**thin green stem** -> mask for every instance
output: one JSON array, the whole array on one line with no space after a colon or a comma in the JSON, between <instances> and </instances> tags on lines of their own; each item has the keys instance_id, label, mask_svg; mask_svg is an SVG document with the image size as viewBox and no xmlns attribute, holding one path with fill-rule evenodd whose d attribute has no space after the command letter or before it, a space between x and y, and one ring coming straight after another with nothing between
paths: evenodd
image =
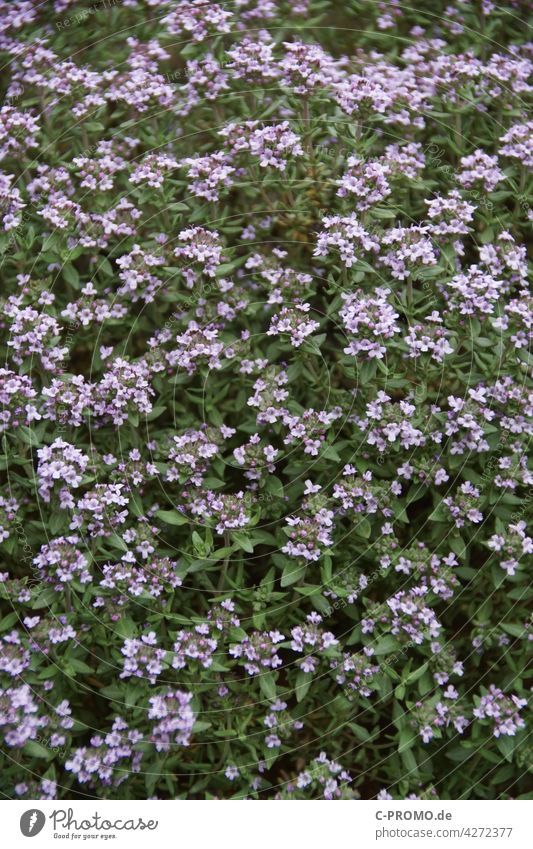
<instances>
[{"instance_id":1,"label":"thin green stem","mask_svg":"<svg viewBox=\"0 0 533 849\"><path fill-rule=\"evenodd\" d=\"M218 584L217 589L219 592L223 590L226 583L227 575L229 564L230 555L228 550L225 557L223 562ZM224 547L228 549L230 548L231 544L230 536L227 530L224 533Z\"/></svg>"}]
</instances>

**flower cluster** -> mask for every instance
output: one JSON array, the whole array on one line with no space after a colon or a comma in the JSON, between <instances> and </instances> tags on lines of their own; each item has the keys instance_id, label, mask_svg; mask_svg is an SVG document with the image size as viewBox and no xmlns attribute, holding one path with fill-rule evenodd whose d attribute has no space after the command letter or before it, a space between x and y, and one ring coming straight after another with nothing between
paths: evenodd
<instances>
[{"instance_id":1,"label":"flower cluster","mask_svg":"<svg viewBox=\"0 0 533 849\"><path fill-rule=\"evenodd\" d=\"M329 546L333 544L332 533L334 525L334 512L330 508L328 499L320 493L316 494L321 487L306 481L306 494L310 494L302 503L302 508L300 514L286 517L287 526L284 530L289 539L287 543L283 546L282 551L292 557L301 558L305 561L310 562L318 560Z\"/></svg>"},{"instance_id":2,"label":"flower cluster","mask_svg":"<svg viewBox=\"0 0 533 849\"><path fill-rule=\"evenodd\" d=\"M487 693L479 698L479 702L473 713L477 719L488 720L492 725L492 732L495 737L502 735L515 736L516 732L525 726L524 719L520 716L520 712L527 704L527 700L520 698L514 694L507 697L501 689L491 684Z\"/></svg>"},{"instance_id":3,"label":"flower cluster","mask_svg":"<svg viewBox=\"0 0 533 849\"><path fill-rule=\"evenodd\" d=\"M151 631L140 638L127 638L121 650L124 657L123 670L120 674L121 679L133 676L140 678L146 678L151 684L155 684L158 676L163 670L163 662L167 654L164 650L157 647L157 639L155 633Z\"/></svg>"},{"instance_id":4,"label":"flower cluster","mask_svg":"<svg viewBox=\"0 0 533 849\"><path fill-rule=\"evenodd\" d=\"M348 295L343 293L342 297L344 302L340 315L344 326L348 332L355 337L344 350L345 353L354 357L363 356L370 359L375 358L382 359L387 350L383 342L401 331L396 321L399 317L387 298L391 295L390 290L379 286L371 296L360 290Z\"/></svg>"},{"instance_id":5,"label":"flower cluster","mask_svg":"<svg viewBox=\"0 0 533 849\"><path fill-rule=\"evenodd\" d=\"M287 788L287 798L298 798L300 792L311 787L316 788L325 800L348 798L353 798L347 785L353 780L349 773L338 763L328 758L325 752L321 752L319 756L315 758L308 768L298 773L295 784Z\"/></svg>"},{"instance_id":6,"label":"flower cluster","mask_svg":"<svg viewBox=\"0 0 533 849\"><path fill-rule=\"evenodd\" d=\"M74 774L80 783L96 786L100 783L105 786L113 785L117 787L128 778L130 772L139 772L143 756L142 752L134 750L134 746L142 740L142 735L139 731L130 729L127 723L120 717L116 717L109 732L104 735L97 734L91 737L90 745L81 747L74 750L71 757L65 762L65 769Z\"/></svg>"},{"instance_id":7,"label":"flower cluster","mask_svg":"<svg viewBox=\"0 0 533 849\"><path fill-rule=\"evenodd\" d=\"M171 745L187 746L189 744L195 718L190 702L193 694L169 690L167 692L149 699L150 707L147 717L152 720L157 720L151 733L151 740L154 744L157 751L169 751Z\"/></svg>"},{"instance_id":8,"label":"flower cluster","mask_svg":"<svg viewBox=\"0 0 533 849\"><path fill-rule=\"evenodd\" d=\"M76 581L82 584L92 582L92 577L88 567L88 562L86 557L78 547L80 540L78 536L72 535L67 537L57 537L49 544L42 547L38 556L34 559L34 563L38 567L41 578L46 581L54 584L55 590L62 590L66 584Z\"/></svg>"},{"instance_id":9,"label":"flower cluster","mask_svg":"<svg viewBox=\"0 0 533 849\"><path fill-rule=\"evenodd\" d=\"M126 0L105 12L69 1L0 0L0 49L4 74L0 106L0 259L2 278L0 329L0 736L6 756L0 776L2 798L199 799L528 798L527 663L533 637L528 567L532 559L533 305L529 251L533 213L533 47L516 22L528 3L339 3L332 0Z\"/></svg>"}]
</instances>

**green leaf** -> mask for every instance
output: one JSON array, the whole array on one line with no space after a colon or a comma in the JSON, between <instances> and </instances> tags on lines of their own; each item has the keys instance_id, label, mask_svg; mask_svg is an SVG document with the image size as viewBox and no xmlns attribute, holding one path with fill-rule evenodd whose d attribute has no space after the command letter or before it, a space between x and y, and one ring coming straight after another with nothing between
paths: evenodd
<instances>
[{"instance_id":1,"label":"green leaf","mask_svg":"<svg viewBox=\"0 0 533 849\"><path fill-rule=\"evenodd\" d=\"M62 269L62 274L66 281L75 287L79 284L79 275L77 270L71 263L66 263Z\"/></svg>"},{"instance_id":2,"label":"green leaf","mask_svg":"<svg viewBox=\"0 0 533 849\"><path fill-rule=\"evenodd\" d=\"M349 727L352 731L357 739L362 742L367 742L371 736L368 730L362 726L358 724L354 723L349 723Z\"/></svg>"},{"instance_id":3,"label":"green leaf","mask_svg":"<svg viewBox=\"0 0 533 849\"><path fill-rule=\"evenodd\" d=\"M55 753L53 749L47 748L41 744L35 741L27 741L23 750L28 756L48 760L50 760L54 757Z\"/></svg>"},{"instance_id":4,"label":"green leaf","mask_svg":"<svg viewBox=\"0 0 533 849\"><path fill-rule=\"evenodd\" d=\"M123 638L131 638L135 636L137 632L137 627L133 621L126 617L122 617L114 626L114 632L119 636Z\"/></svg>"},{"instance_id":5,"label":"green leaf","mask_svg":"<svg viewBox=\"0 0 533 849\"><path fill-rule=\"evenodd\" d=\"M150 422L153 421L163 414L167 410L166 406L157 406L152 409L152 411L146 415L146 421Z\"/></svg>"},{"instance_id":6,"label":"green leaf","mask_svg":"<svg viewBox=\"0 0 533 849\"><path fill-rule=\"evenodd\" d=\"M411 780L418 777L419 775L418 765L413 753L410 749L406 749L401 752L400 755L401 758L406 771L409 773L408 778Z\"/></svg>"},{"instance_id":7,"label":"green leaf","mask_svg":"<svg viewBox=\"0 0 533 849\"><path fill-rule=\"evenodd\" d=\"M50 607L55 600L57 600L58 595L52 588L48 588L41 592L31 604L31 608L37 610L46 607Z\"/></svg>"},{"instance_id":8,"label":"green leaf","mask_svg":"<svg viewBox=\"0 0 533 849\"><path fill-rule=\"evenodd\" d=\"M284 487L282 482L274 475L269 475L266 479L264 489L267 492L277 497L282 498L284 494Z\"/></svg>"},{"instance_id":9,"label":"green leaf","mask_svg":"<svg viewBox=\"0 0 533 849\"><path fill-rule=\"evenodd\" d=\"M357 519L355 525L354 530L357 535L367 539L371 536L371 525L367 518L363 518L361 519Z\"/></svg>"},{"instance_id":10,"label":"green leaf","mask_svg":"<svg viewBox=\"0 0 533 849\"><path fill-rule=\"evenodd\" d=\"M189 212L189 206L182 202L174 202L167 205L166 208L171 211Z\"/></svg>"},{"instance_id":11,"label":"green leaf","mask_svg":"<svg viewBox=\"0 0 533 849\"><path fill-rule=\"evenodd\" d=\"M92 668L82 661L74 658L69 658L69 665L75 670L73 671L79 672L85 674L92 674L95 672Z\"/></svg>"},{"instance_id":12,"label":"green leaf","mask_svg":"<svg viewBox=\"0 0 533 849\"><path fill-rule=\"evenodd\" d=\"M272 701L276 699L277 695L276 684L274 673L270 672L260 675L259 681L261 690L264 696L268 699Z\"/></svg>"},{"instance_id":13,"label":"green leaf","mask_svg":"<svg viewBox=\"0 0 533 849\"><path fill-rule=\"evenodd\" d=\"M325 449L322 453L322 458L330 460L337 462L341 462L341 458L333 446L329 445Z\"/></svg>"},{"instance_id":14,"label":"green leaf","mask_svg":"<svg viewBox=\"0 0 533 849\"><path fill-rule=\"evenodd\" d=\"M280 582L282 588L289 586L295 583L304 576L306 570L306 566L299 566L293 562L289 562L284 566Z\"/></svg>"},{"instance_id":15,"label":"green leaf","mask_svg":"<svg viewBox=\"0 0 533 849\"><path fill-rule=\"evenodd\" d=\"M297 702L300 703L304 699L308 692L313 681L313 677L311 673L306 673L300 670L296 676L295 693Z\"/></svg>"},{"instance_id":16,"label":"green leaf","mask_svg":"<svg viewBox=\"0 0 533 849\"><path fill-rule=\"evenodd\" d=\"M524 626L520 624L510 623L502 623L502 627L504 631L514 637L519 638L523 637L525 634L525 630Z\"/></svg>"},{"instance_id":17,"label":"green leaf","mask_svg":"<svg viewBox=\"0 0 533 849\"><path fill-rule=\"evenodd\" d=\"M400 731L399 735L399 739L398 750L401 753L406 751L413 747L417 741L417 737L413 730L409 728L405 728Z\"/></svg>"},{"instance_id":18,"label":"green leaf","mask_svg":"<svg viewBox=\"0 0 533 849\"><path fill-rule=\"evenodd\" d=\"M231 537L238 545L241 549L248 553L253 553L254 547L252 542L246 533L232 532Z\"/></svg>"},{"instance_id":19,"label":"green leaf","mask_svg":"<svg viewBox=\"0 0 533 849\"><path fill-rule=\"evenodd\" d=\"M497 739L496 743L497 747L506 760L510 762L512 761L515 748L517 742L515 737L503 735Z\"/></svg>"},{"instance_id":20,"label":"green leaf","mask_svg":"<svg viewBox=\"0 0 533 849\"><path fill-rule=\"evenodd\" d=\"M154 514L164 522L168 524L175 525L185 525L189 523L189 519L181 513L175 510L167 511L163 510L159 510Z\"/></svg>"},{"instance_id":21,"label":"green leaf","mask_svg":"<svg viewBox=\"0 0 533 849\"><path fill-rule=\"evenodd\" d=\"M406 685L408 685L415 682L427 671L428 667L428 661L421 666L417 669L409 673L403 682Z\"/></svg>"},{"instance_id":22,"label":"green leaf","mask_svg":"<svg viewBox=\"0 0 533 849\"><path fill-rule=\"evenodd\" d=\"M397 639L391 635L386 635L379 640L374 648L374 653L379 656L382 655L396 653L401 647Z\"/></svg>"},{"instance_id":23,"label":"green leaf","mask_svg":"<svg viewBox=\"0 0 533 849\"><path fill-rule=\"evenodd\" d=\"M129 551L128 550L128 546L124 540L116 533L112 533L108 539L109 543L115 547L125 552Z\"/></svg>"},{"instance_id":24,"label":"green leaf","mask_svg":"<svg viewBox=\"0 0 533 849\"><path fill-rule=\"evenodd\" d=\"M101 270L104 275L109 277L113 277L115 273L111 264L106 257L99 256L98 261L97 267L100 272Z\"/></svg>"}]
</instances>

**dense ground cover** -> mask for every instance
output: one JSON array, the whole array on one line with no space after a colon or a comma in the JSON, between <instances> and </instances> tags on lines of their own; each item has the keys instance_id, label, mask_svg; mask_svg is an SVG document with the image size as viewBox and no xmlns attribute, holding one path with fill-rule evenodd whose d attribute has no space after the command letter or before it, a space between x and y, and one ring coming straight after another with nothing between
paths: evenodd
<instances>
[{"instance_id":1,"label":"dense ground cover","mask_svg":"<svg viewBox=\"0 0 533 849\"><path fill-rule=\"evenodd\" d=\"M0 111L1 461L0 791L9 798L519 798L527 796L533 756L527 725L531 684L526 672L533 633L530 584L533 477L527 454L532 429L531 310L527 254L532 218L533 123L528 111L533 63L526 2L400 3L252 0L218 3L158 0L84 3L58 2L0 2L3 107Z\"/></svg>"}]
</instances>

